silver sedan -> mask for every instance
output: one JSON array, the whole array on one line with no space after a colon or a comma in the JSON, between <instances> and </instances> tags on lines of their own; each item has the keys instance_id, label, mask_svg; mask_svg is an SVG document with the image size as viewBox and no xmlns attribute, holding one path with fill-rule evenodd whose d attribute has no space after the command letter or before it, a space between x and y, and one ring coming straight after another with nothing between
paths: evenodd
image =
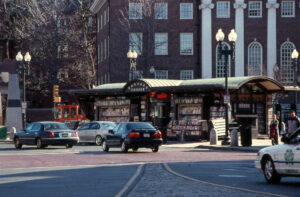
<instances>
[{"instance_id":1,"label":"silver sedan","mask_svg":"<svg viewBox=\"0 0 300 197\"><path fill-rule=\"evenodd\" d=\"M114 122L98 121L92 121L94 122L90 122L83 125L78 129L77 130L80 140L80 142L87 143L95 143L95 144L100 146L102 143L102 141L103 137L107 135L109 130L113 129L116 125Z\"/></svg>"}]
</instances>

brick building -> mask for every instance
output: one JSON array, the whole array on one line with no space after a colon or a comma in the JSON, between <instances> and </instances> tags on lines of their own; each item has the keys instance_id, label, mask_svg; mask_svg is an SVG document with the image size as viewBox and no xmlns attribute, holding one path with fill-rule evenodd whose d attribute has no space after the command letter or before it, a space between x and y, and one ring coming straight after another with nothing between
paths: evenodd
<instances>
[{"instance_id":1,"label":"brick building","mask_svg":"<svg viewBox=\"0 0 300 197\"><path fill-rule=\"evenodd\" d=\"M263 75L276 78L285 84L292 84L294 79L294 70L290 56L294 48L298 48L300 44L299 30L300 20L300 0L269 0L265 1L259 0L192 0L174 1L166 0L148 1L142 0L128 1L106 0L95 0L91 9L97 17L97 38L98 76L99 84L124 81L129 81L129 61L126 57L127 49L135 49L139 55L137 59L137 70L141 72L143 77L150 78L186 79L224 77L224 61L217 59L217 43L215 39L215 35L219 28L222 28L227 40L227 36L231 29L235 29L238 36L235 46L235 60L230 63L230 76ZM155 69L154 75L150 74L149 70L152 65Z\"/></svg>"}]
</instances>

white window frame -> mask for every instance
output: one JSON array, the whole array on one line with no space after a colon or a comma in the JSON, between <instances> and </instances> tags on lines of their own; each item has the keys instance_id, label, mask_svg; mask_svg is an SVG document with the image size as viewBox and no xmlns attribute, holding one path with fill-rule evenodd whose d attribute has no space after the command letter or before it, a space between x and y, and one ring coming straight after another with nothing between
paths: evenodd
<instances>
[{"instance_id":1,"label":"white window frame","mask_svg":"<svg viewBox=\"0 0 300 197\"><path fill-rule=\"evenodd\" d=\"M291 42L289 41L287 41L283 43L280 48L280 66L281 72L280 70L281 76L281 82L284 84L293 84L294 82L294 75L295 73L293 68L291 56L293 49L295 49L295 45Z\"/></svg>"},{"instance_id":2,"label":"white window frame","mask_svg":"<svg viewBox=\"0 0 300 197\"><path fill-rule=\"evenodd\" d=\"M263 56L263 50L262 46L259 42L255 41L252 41L248 46L248 76L261 76L263 73L262 74Z\"/></svg>"},{"instance_id":3,"label":"white window frame","mask_svg":"<svg viewBox=\"0 0 300 197\"><path fill-rule=\"evenodd\" d=\"M129 3L129 19L142 19L142 3Z\"/></svg>"},{"instance_id":4,"label":"white window frame","mask_svg":"<svg viewBox=\"0 0 300 197\"><path fill-rule=\"evenodd\" d=\"M290 0L288 1L284 0L282 1L281 2L281 17L286 18L291 17L295 17L295 1ZM288 11L286 10L283 9L287 9L287 4L291 4L292 5L292 9L291 7L292 10L288 10L293 12L292 13L292 14L285 13Z\"/></svg>"},{"instance_id":5,"label":"white window frame","mask_svg":"<svg viewBox=\"0 0 300 197\"><path fill-rule=\"evenodd\" d=\"M262 16L262 2L260 1L249 1L248 4L249 4L248 7L248 17L251 18L261 18ZM259 5L258 7L256 6Z\"/></svg>"},{"instance_id":6,"label":"white window frame","mask_svg":"<svg viewBox=\"0 0 300 197\"><path fill-rule=\"evenodd\" d=\"M219 49L218 51L219 47L219 44L217 44L216 51L216 78L220 78L225 77L225 66L226 68L225 62L225 58L227 58L223 55L221 58L223 59L219 59ZM228 77L232 76L231 75L231 60L230 62L231 57L229 54L228 59ZM222 46L226 45L228 49L230 49L230 45L226 42L222 42Z\"/></svg>"},{"instance_id":7,"label":"white window frame","mask_svg":"<svg viewBox=\"0 0 300 197\"><path fill-rule=\"evenodd\" d=\"M154 53L156 55L168 55L168 33L155 33L154 38L154 46L155 44Z\"/></svg>"},{"instance_id":8,"label":"white window frame","mask_svg":"<svg viewBox=\"0 0 300 197\"><path fill-rule=\"evenodd\" d=\"M192 55L194 54L193 47L194 44L193 39L193 33L180 33L180 55Z\"/></svg>"},{"instance_id":9,"label":"white window frame","mask_svg":"<svg viewBox=\"0 0 300 197\"><path fill-rule=\"evenodd\" d=\"M154 11L155 19L168 19L168 3L155 3L154 6Z\"/></svg>"},{"instance_id":10,"label":"white window frame","mask_svg":"<svg viewBox=\"0 0 300 197\"><path fill-rule=\"evenodd\" d=\"M183 80L190 80L194 79L194 71L192 70L181 70L180 73L180 79Z\"/></svg>"},{"instance_id":11,"label":"white window frame","mask_svg":"<svg viewBox=\"0 0 300 197\"><path fill-rule=\"evenodd\" d=\"M180 3L180 19L182 20L186 20L193 19L193 3ZM191 9L189 10L186 9ZM190 14L187 14L188 13Z\"/></svg>"},{"instance_id":12,"label":"white window frame","mask_svg":"<svg viewBox=\"0 0 300 197\"><path fill-rule=\"evenodd\" d=\"M217 1L216 17L219 18L230 18L230 1ZM225 7L222 6L226 5L228 6L227 10Z\"/></svg>"},{"instance_id":13,"label":"white window frame","mask_svg":"<svg viewBox=\"0 0 300 197\"><path fill-rule=\"evenodd\" d=\"M141 55L142 54L143 46L143 34L140 32L132 32L130 33L129 34L129 49L134 50L136 51L138 55Z\"/></svg>"},{"instance_id":14,"label":"white window frame","mask_svg":"<svg viewBox=\"0 0 300 197\"><path fill-rule=\"evenodd\" d=\"M156 80L157 79L168 79L168 70L156 70L154 74Z\"/></svg>"}]
</instances>

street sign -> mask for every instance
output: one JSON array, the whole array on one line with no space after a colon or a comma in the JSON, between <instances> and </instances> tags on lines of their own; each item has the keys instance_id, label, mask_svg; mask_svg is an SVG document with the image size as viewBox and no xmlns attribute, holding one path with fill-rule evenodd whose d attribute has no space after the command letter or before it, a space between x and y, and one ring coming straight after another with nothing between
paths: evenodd
<instances>
[{"instance_id":1,"label":"street sign","mask_svg":"<svg viewBox=\"0 0 300 197\"><path fill-rule=\"evenodd\" d=\"M224 104L226 104L230 103L230 96L228 95L224 95Z\"/></svg>"}]
</instances>

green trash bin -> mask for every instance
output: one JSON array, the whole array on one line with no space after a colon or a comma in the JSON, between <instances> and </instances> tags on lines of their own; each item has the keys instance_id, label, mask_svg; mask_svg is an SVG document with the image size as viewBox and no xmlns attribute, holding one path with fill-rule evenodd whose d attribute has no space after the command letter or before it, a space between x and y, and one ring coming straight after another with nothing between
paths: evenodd
<instances>
[{"instance_id":1,"label":"green trash bin","mask_svg":"<svg viewBox=\"0 0 300 197\"><path fill-rule=\"evenodd\" d=\"M0 139L2 139L6 140L7 138L7 127L5 126L0 126Z\"/></svg>"}]
</instances>

